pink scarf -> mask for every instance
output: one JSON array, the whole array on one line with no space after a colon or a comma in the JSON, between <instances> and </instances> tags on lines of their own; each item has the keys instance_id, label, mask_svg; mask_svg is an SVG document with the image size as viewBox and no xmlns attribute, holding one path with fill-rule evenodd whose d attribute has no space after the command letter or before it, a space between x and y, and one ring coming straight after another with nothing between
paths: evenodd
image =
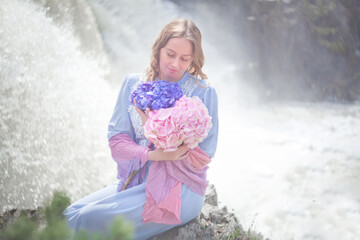
<instances>
[{"instance_id":1,"label":"pink scarf","mask_svg":"<svg viewBox=\"0 0 360 240\"><path fill-rule=\"evenodd\" d=\"M199 146L197 148L189 150L189 155L185 160L167 161L152 161L146 181L146 199L143 214L143 223L152 222L167 224L180 224L181 198L181 187L183 183L194 192L204 196L208 182L206 179L207 164L212 160ZM110 139L109 144L112 154L113 159L118 163L118 178L124 182L133 171L140 169L140 174L135 175L128 187L129 188L142 183L145 173L144 166L147 160L148 148L140 146L133 142L131 138L126 134L117 134Z\"/></svg>"}]
</instances>

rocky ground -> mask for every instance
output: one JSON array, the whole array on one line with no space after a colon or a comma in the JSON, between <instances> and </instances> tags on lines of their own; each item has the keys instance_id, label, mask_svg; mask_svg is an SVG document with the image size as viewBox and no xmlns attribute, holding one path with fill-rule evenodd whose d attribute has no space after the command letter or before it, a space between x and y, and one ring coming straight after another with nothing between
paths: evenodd
<instances>
[{"instance_id":1,"label":"rocky ground","mask_svg":"<svg viewBox=\"0 0 360 240\"><path fill-rule=\"evenodd\" d=\"M198 240L227 239L225 240L262 240L263 238L261 234L253 232L249 230L245 231L238 222L235 216L227 211L226 207L220 208L218 207L217 194L214 185L210 185L207 190L205 204L199 216L183 226L175 228L154 237L150 240L187 240L191 239ZM44 224L44 209L40 207L37 209L32 210L26 209L14 209L7 211L0 215L0 231L4 229L9 224L13 223L20 215L24 215L28 218L36 221L38 225L43 226Z\"/></svg>"},{"instance_id":2,"label":"rocky ground","mask_svg":"<svg viewBox=\"0 0 360 240\"><path fill-rule=\"evenodd\" d=\"M226 207L219 209L218 204L216 191L214 185L210 185L207 190L205 204L199 216L193 220L181 227L175 228L154 237L150 240L185 240L192 239L201 240L224 239L231 240L229 239L238 240L262 240L263 238L261 234L250 231L244 231L240 224L238 222L234 214L228 212Z\"/></svg>"}]
</instances>

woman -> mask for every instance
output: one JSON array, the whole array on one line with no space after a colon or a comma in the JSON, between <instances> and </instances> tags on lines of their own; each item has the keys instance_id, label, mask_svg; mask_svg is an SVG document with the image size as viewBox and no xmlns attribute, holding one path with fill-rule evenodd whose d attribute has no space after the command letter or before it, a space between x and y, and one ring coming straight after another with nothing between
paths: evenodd
<instances>
[{"instance_id":1,"label":"woman","mask_svg":"<svg viewBox=\"0 0 360 240\"><path fill-rule=\"evenodd\" d=\"M113 114L108 127L108 138L112 156L118 167L118 176L119 182L104 188L76 202L67 208L64 213L69 221L69 225L76 230L99 231L105 232L115 216L121 215L135 224L135 239L146 239L179 225L187 223L199 214L203 205L205 190L207 186L206 174L207 166L216 149L218 133L217 98L216 91L205 82L206 76L202 71L204 57L201 45L201 33L192 21L184 19L178 19L166 25L153 45L150 67L145 74L136 74L128 75L122 85ZM162 148L154 149L148 147L148 142L143 133L143 125L146 120L148 111L143 112L130 102L130 96L136 85L144 81L155 81L159 79L174 82L180 85L185 96L197 96L203 101L212 117L212 127L207 137L194 149L183 146L172 152L164 152ZM125 184L126 180L132 180Z\"/></svg>"}]
</instances>

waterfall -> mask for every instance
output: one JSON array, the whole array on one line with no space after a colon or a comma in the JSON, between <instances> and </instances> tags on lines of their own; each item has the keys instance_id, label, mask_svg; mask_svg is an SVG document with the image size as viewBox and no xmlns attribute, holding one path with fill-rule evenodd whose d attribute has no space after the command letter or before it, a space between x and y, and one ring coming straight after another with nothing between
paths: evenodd
<instances>
[{"instance_id":1,"label":"waterfall","mask_svg":"<svg viewBox=\"0 0 360 240\"><path fill-rule=\"evenodd\" d=\"M360 192L358 187L360 167L360 107L359 103L349 104L290 102L277 102L267 103L260 101L259 92L248 85L255 77L254 66L244 60L242 38L236 35L224 14L232 5L226 4L218 8L200 1L120 0L57 1L53 0L0 0L0 211L16 207L33 208L42 204L54 190L65 190L74 201L116 180L116 167L111 158L106 139L107 124L110 119L120 85L126 74L143 71L149 63L151 46L162 27L172 19L183 17L192 19L202 32L204 50L206 59L204 70L218 94L220 127L218 149L208 171L208 179L216 186L220 203L235 213L245 230L250 228L272 239L346 240L360 238Z\"/></svg>"},{"instance_id":2,"label":"waterfall","mask_svg":"<svg viewBox=\"0 0 360 240\"><path fill-rule=\"evenodd\" d=\"M61 22L47 16L49 9L40 4L29 1L16 1L1 1L0 14L1 31L0 36L0 145L0 202L1 210L17 207L33 208L38 206L51 196L54 190L65 190L74 200L106 184L116 176L107 145L106 137L107 125L116 98L104 80L109 71L105 60L98 54L82 51L80 39L73 34L73 25L66 21Z\"/></svg>"}]
</instances>

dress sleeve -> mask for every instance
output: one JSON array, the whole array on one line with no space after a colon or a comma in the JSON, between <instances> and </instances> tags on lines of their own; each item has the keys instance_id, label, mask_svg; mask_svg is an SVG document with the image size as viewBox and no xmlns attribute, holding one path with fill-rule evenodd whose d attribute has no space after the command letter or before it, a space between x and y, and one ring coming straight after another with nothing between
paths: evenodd
<instances>
[{"instance_id":1,"label":"dress sleeve","mask_svg":"<svg viewBox=\"0 0 360 240\"><path fill-rule=\"evenodd\" d=\"M107 137L109 141L114 135L121 133L129 135L133 140L135 137L135 133L131 123L130 117L128 113L128 107L130 103L130 91L131 93L130 85L130 81L128 76L127 76L124 81L121 87L112 116L109 123Z\"/></svg>"},{"instance_id":2,"label":"dress sleeve","mask_svg":"<svg viewBox=\"0 0 360 240\"><path fill-rule=\"evenodd\" d=\"M193 167L194 167L198 170L200 170L204 168L210 163L211 159L199 146L193 149L189 149L189 156L188 154L189 161Z\"/></svg>"},{"instance_id":3,"label":"dress sleeve","mask_svg":"<svg viewBox=\"0 0 360 240\"><path fill-rule=\"evenodd\" d=\"M126 134L119 133L110 138L109 143L113 160L117 163L118 176L117 176L120 181L120 185L119 189L122 189L125 183L130 179L127 189L140 184L145 176L145 170L144 166L147 161L147 154L149 150L148 148L141 146L137 144ZM136 171L140 171L138 174L132 175Z\"/></svg>"},{"instance_id":4,"label":"dress sleeve","mask_svg":"<svg viewBox=\"0 0 360 240\"><path fill-rule=\"evenodd\" d=\"M119 164L123 164L125 165L129 163L123 163L124 161L131 160L137 160L137 163L140 159L140 163L141 164L136 167L137 168L143 167L147 160L147 156L149 149L148 147L144 147L137 144L126 134L120 134L117 134L110 138L109 143L109 147L110 147L113 160Z\"/></svg>"},{"instance_id":5,"label":"dress sleeve","mask_svg":"<svg viewBox=\"0 0 360 240\"><path fill-rule=\"evenodd\" d=\"M209 114L212 118L212 127L206 138L199 145L201 149L207 153L210 157L214 157L216 151L218 138L218 129L219 125L218 120L218 98L215 89L211 87L208 87L205 91L205 92L202 99L207 108L208 108Z\"/></svg>"},{"instance_id":6,"label":"dress sleeve","mask_svg":"<svg viewBox=\"0 0 360 240\"><path fill-rule=\"evenodd\" d=\"M128 112L128 108L130 104L131 84L131 80L135 80L128 75L125 79L121 87L111 119L108 126L108 131L107 135L113 160L117 163L118 177L123 185L134 170L140 170L140 174L136 174L132 179L128 187L129 188L139 184L144 176L144 169L143 167L147 161L147 154L149 150L147 147L140 146L134 141L135 137L135 132Z\"/></svg>"}]
</instances>

